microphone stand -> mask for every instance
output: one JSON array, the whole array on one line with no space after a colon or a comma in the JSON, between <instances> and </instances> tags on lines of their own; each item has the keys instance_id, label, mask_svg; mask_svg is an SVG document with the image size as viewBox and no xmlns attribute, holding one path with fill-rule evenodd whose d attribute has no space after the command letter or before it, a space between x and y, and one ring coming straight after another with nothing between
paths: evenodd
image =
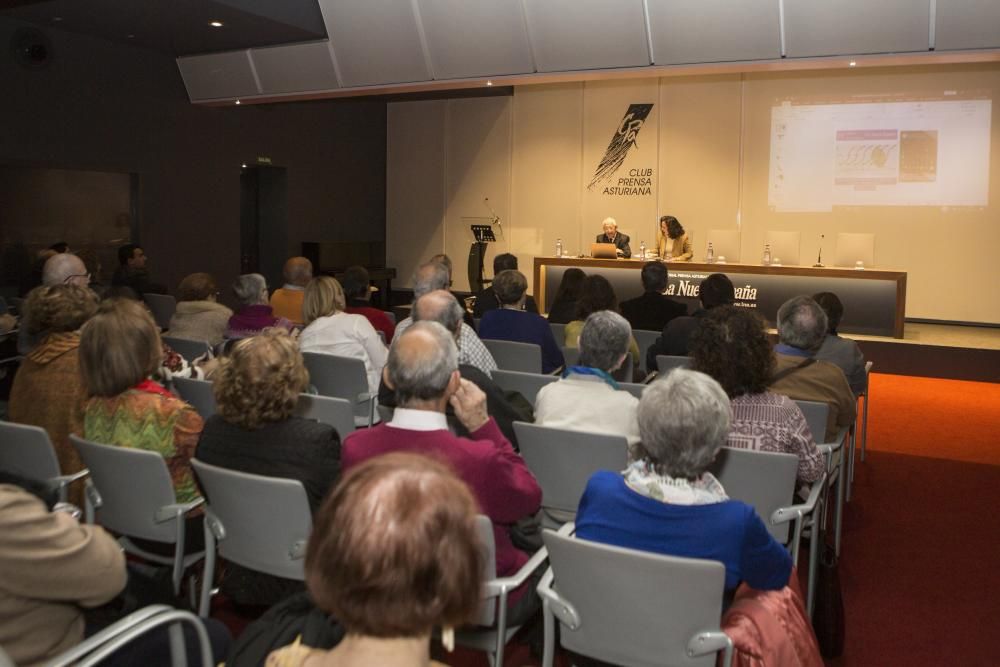
<instances>
[{"instance_id":1,"label":"microphone stand","mask_svg":"<svg viewBox=\"0 0 1000 667\"><path fill-rule=\"evenodd\" d=\"M817 261L813 266L815 268L823 268L824 266L822 262L822 245L824 238L825 240L825 235L821 235L821 242L819 248L818 254Z\"/></svg>"},{"instance_id":2,"label":"microphone stand","mask_svg":"<svg viewBox=\"0 0 1000 667\"><path fill-rule=\"evenodd\" d=\"M490 211L491 215L492 224L496 226L499 229L501 238L504 238L502 226L500 218L492 207L489 203L489 198L484 196L484 203L488 210Z\"/></svg>"}]
</instances>

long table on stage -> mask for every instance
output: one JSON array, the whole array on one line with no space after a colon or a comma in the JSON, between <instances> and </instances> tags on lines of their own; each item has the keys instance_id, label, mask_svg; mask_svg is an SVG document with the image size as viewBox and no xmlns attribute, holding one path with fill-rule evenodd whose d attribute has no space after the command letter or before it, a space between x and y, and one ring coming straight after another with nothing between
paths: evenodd
<instances>
[{"instance_id":1,"label":"long table on stage","mask_svg":"<svg viewBox=\"0 0 1000 667\"><path fill-rule=\"evenodd\" d=\"M689 304L689 313L698 307L698 289L702 280L712 273L724 273L731 279L736 289L736 305L756 309L772 323L776 320L778 307L791 297L827 291L837 294L846 309L838 332L903 338L907 273L896 271L740 264L711 264L670 261L668 265L669 279L666 295ZM544 312L548 312L564 271L571 267L581 268L587 274L601 274L611 282L620 301L639 296L642 292L639 272L645 262L637 259L619 259L615 260L565 257L536 257L534 263L534 296Z\"/></svg>"}]
</instances>

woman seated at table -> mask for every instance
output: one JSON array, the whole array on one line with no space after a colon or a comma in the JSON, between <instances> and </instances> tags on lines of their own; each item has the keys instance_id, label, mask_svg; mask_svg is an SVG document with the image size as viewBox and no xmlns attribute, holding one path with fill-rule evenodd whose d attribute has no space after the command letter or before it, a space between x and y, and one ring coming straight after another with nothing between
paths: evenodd
<instances>
[{"instance_id":1,"label":"woman seated at table","mask_svg":"<svg viewBox=\"0 0 1000 667\"><path fill-rule=\"evenodd\" d=\"M774 353L767 337L763 319L754 312L732 306L721 306L708 311L692 334L690 349L694 369L706 373L719 382L731 401L732 421L726 444L731 447L793 454L799 458L798 479L799 483L811 483L820 478L825 468L824 458L815 443L804 416L797 404L786 396L768 391L775 365Z\"/></svg>"},{"instance_id":2,"label":"woman seated at table","mask_svg":"<svg viewBox=\"0 0 1000 667\"><path fill-rule=\"evenodd\" d=\"M523 310L526 299L527 280L523 274L516 270L501 271L494 279L493 289L501 308L486 311L479 325L479 336L483 339L493 339L536 344L541 347L543 373L550 373L563 365L564 361L562 352L554 337L548 322L539 315Z\"/></svg>"},{"instance_id":3,"label":"woman seated at table","mask_svg":"<svg viewBox=\"0 0 1000 667\"><path fill-rule=\"evenodd\" d=\"M298 480L303 484L311 509L315 512L340 474L340 439L332 426L292 415L300 394L308 385L308 375L296 342L285 332L273 330L264 334L237 342L216 373L213 387L218 412L207 420L196 449L196 458L205 463L245 473ZM302 589L301 583L259 573L230 563L220 587L237 604L269 606Z\"/></svg>"},{"instance_id":4,"label":"woman seated at table","mask_svg":"<svg viewBox=\"0 0 1000 667\"><path fill-rule=\"evenodd\" d=\"M719 481L707 471L730 431L730 403L720 385L706 374L678 368L647 387L639 403L638 418L641 441L635 448L636 457L623 473L602 470L591 477L579 505L576 522L577 537L617 546L683 557L708 559L722 562L726 568L725 589L730 594L742 581L759 590L782 589L788 582L793 562L788 551L771 536L753 508L743 502L729 499Z\"/></svg>"},{"instance_id":5,"label":"woman seated at table","mask_svg":"<svg viewBox=\"0 0 1000 667\"><path fill-rule=\"evenodd\" d=\"M660 227L657 237L658 254L663 260L682 261L689 261L693 256L692 245L689 238L684 229L674 216L665 215L659 219Z\"/></svg>"},{"instance_id":6,"label":"woman seated at table","mask_svg":"<svg viewBox=\"0 0 1000 667\"><path fill-rule=\"evenodd\" d=\"M442 666L430 658L430 634L437 627L443 627L447 637L450 628L470 622L479 608L483 561L482 547L476 528L477 504L467 486L442 464L421 455L396 453L374 458L350 470L325 501L315 520L305 559L306 586L317 606L343 625L347 636L328 652L295 643L271 653L266 662L268 667L298 667L304 665Z\"/></svg>"},{"instance_id":7,"label":"woman seated at table","mask_svg":"<svg viewBox=\"0 0 1000 667\"><path fill-rule=\"evenodd\" d=\"M564 332L564 347L571 348L577 348L580 335L586 320L592 313L607 310L620 314L619 302L611 284L603 275L595 274L586 277L583 282L577 304L575 319L566 325ZM629 354L633 369L632 381L637 382L641 380L639 366L639 347L633 335L629 345ZM616 373L615 378L621 380L623 376Z\"/></svg>"},{"instance_id":8,"label":"woman seated at table","mask_svg":"<svg viewBox=\"0 0 1000 667\"><path fill-rule=\"evenodd\" d=\"M307 325L300 335L299 342L302 352L319 352L360 359L364 362L370 392L374 393L378 391L382 370L387 360L388 350L367 318L363 316L345 312L346 300L342 287L336 279L328 276L320 276L313 279L306 288L303 305L303 315Z\"/></svg>"}]
</instances>

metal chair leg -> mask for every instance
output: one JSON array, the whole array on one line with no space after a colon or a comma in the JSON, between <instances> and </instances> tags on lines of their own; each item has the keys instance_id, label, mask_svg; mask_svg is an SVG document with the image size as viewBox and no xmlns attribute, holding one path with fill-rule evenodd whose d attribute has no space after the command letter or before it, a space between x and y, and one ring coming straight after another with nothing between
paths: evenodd
<instances>
[{"instance_id":1,"label":"metal chair leg","mask_svg":"<svg viewBox=\"0 0 1000 667\"><path fill-rule=\"evenodd\" d=\"M840 556L841 547L842 525L843 511L845 503L845 492L847 469L847 463L843 456L844 452L842 450L842 456L838 478L837 487L837 493L835 521L834 527L835 533L835 538L834 543L836 556Z\"/></svg>"},{"instance_id":2,"label":"metal chair leg","mask_svg":"<svg viewBox=\"0 0 1000 667\"><path fill-rule=\"evenodd\" d=\"M867 388L863 398L862 416L861 445L861 461L864 462L866 457L867 431L867 427L868 407L870 395Z\"/></svg>"}]
</instances>

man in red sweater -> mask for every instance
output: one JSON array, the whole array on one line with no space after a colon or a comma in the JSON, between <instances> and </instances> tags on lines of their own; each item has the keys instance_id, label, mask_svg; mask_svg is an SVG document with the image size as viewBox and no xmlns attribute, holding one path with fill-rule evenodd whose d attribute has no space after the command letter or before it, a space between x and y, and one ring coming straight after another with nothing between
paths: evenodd
<instances>
[{"instance_id":1,"label":"man in red sweater","mask_svg":"<svg viewBox=\"0 0 1000 667\"><path fill-rule=\"evenodd\" d=\"M446 463L466 482L477 499L482 513L490 518L494 528L497 574L502 577L515 573L528 559L528 555L514 546L509 535L509 527L520 519L535 514L541 505L541 489L524 462L487 412L485 394L474 383L461 378L458 368L458 355L453 336L437 322L416 322L399 335L391 348L383 376L386 383L396 393L397 405L392 420L370 429L361 429L347 436L342 446L341 463L343 472L363 461L390 452L402 451L428 455ZM471 434L468 438L458 437L448 430L444 409L450 404L456 416ZM511 604L517 606L514 593ZM512 607L511 616L518 616Z\"/></svg>"}]
</instances>

